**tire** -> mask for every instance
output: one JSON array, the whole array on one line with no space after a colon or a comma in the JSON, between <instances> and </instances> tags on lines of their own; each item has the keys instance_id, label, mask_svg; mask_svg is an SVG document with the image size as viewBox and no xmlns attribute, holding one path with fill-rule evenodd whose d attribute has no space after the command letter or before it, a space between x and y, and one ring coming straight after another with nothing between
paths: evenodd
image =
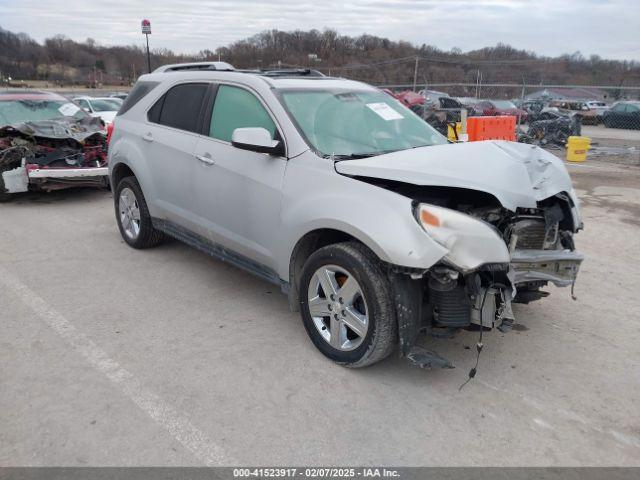
<instances>
[{"instance_id":1,"label":"tire","mask_svg":"<svg viewBox=\"0 0 640 480\"><path fill-rule=\"evenodd\" d=\"M117 223L122 237L127 244L132 247L138 249L142 249L154 247L163 241L165 237L164 233L154 228L152 222L144 196L136 178L131 176L122 179L115 188L114 197L114 204ZM137 222L138 228L132 232L133 225L127 222L120 210L123 194L126 194L128 200L133 203L132 208L137 209L139 219Z\"/></svg>"},{"instance_id":2,"label":"tire","mask_svg":"<svg viewBox=\"0 0 640 480\"><path fill-rule=\"evenodd\" d=\"M301 316L306 330L313 344L327 357L341 365L354 368L364 367L380 361L392 353L397 344L397 325L391 285L386 275L382 272L379 260L368 248L358 242L346 242L326 246L313 253L305 263L300 279ZM329 276L336 280L334 301L325 293L325 289L319 281L319 272L329 272ZM366 318L366 331L359 322L357 328L363 334L359 335L348 324L355 325L353 313L359 318ZM351 295L354 290L359 287L359 294ZM313 316L311 309L317 314ZM340 333L334 335L333 330Z\"/></svg>"}]
</instances>

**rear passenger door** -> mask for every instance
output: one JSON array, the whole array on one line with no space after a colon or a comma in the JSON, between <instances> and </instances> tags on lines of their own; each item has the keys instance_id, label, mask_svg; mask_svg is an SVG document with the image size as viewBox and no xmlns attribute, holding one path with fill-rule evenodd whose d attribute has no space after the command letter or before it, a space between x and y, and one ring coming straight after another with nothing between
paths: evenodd
<instances>
[{"instance_id":1,"label":"rear passenger door","mask_svg":"<svg viewBox=\"0 0 640 480\"><path fill-rule=\"evenodd\" d=\"M165 219L189 229L195 228L197 216L195 212L197 207L193 193L194 187L194 176L199 165L194 153L202 123L206 100L210 86L208 83L183 83L171 87L152 107L147 113L148 121L142 133L142 141L150 176L153 180L155 197L151 198L158 213Z\"/></svg>"},{"instance_id":2,"label":"rear passenger door","mask_svg":"<svg viewBox=\"0 0 640 480\"><path fill-rule=\"evenodd\" d=\"M198 211L202 219L203 234L212 241L222 245L263 266L274 267L273 250L277 240L281 200L281 187L287 158L237 149L231 145L231 138L235 128L254 127L263 127L271 133L273 138L283 140L273 117L266 105L255 92L241 86L218 85L211 114L205 123L202 136L196 148L196 156L201 159L195 178L195 191L198 202Z\"/></svg>"}]
</instances>

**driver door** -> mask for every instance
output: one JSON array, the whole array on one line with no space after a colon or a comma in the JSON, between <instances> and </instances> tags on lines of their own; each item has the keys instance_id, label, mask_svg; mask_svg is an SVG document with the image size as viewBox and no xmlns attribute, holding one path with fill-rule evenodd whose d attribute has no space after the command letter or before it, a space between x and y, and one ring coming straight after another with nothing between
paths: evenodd
<instances>
[{"instance_id":1,"label":"driver door","mask_svg":"<svg viewBox=\"0 0 640 480\"><path fill-rule=\"evenodd\" d=\"M286 166L286 158L239 149L231 146L231 138L235 128L260 127L267 129L275 139L282 138L268 109L255 93L243 87L219 84L207 129L205 119L205 132L208 136L201 136L196 147L195 154L198 161L195 178L195 194L202 235L214 243L221 245L263 266L274 268L274 247L277 243L282 194L281 188Z\"/></svg>"}]
</instances>

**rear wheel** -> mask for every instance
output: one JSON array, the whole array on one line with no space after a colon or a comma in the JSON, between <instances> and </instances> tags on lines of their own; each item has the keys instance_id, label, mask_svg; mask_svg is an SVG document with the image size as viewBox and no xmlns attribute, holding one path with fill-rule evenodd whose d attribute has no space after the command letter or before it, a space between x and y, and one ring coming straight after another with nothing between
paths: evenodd
<instances>
[{"instance_id":1,"label":"rear wheel","mask_svg":"<svg viewBox=\"0 0 640 480\"><path fill-rule=\"evenodd\" d=\"M397 342L397 329L390 285L375 255L362 245L355 242L347 242L323 247L310 256L303 268L300 287L301 301L301 313L304 325L313 343L324 355L340 364L351 367L363 367L381 360L392 352Z\"/></svg>"},{"instance_id":2,"label":"rear wheel","mask_svg":"<svg viewBox=\"0 0 640 480\"><path fill-rule=\"evenodd\" d=\"M153 227L152 222L144 196L140 187L135 177L131 176L122 179L118 184L114 192L115 210L117 222L121 235L127 244L134 248L142 249L155 246L164 239L164 234Z\"/></svg>"}]
</instances>

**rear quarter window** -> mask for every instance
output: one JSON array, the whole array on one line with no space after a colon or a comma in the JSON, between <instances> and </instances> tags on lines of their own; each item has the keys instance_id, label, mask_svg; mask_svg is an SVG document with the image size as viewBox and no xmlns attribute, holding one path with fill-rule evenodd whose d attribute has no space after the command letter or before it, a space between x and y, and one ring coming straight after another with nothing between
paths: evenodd
<instances>
[{"instance_id":1,"label":"rear quarter window","mask_svg":"<svg viewBox=\"0 0 640 480\"><path fill-rule=\"evenodd\" d=\"M135 84L133 88L124 101L119 110L117 116L121 115L125 113L129 110L157 86L160 82L140 81Z\"/></svg>"}]
</instances>

